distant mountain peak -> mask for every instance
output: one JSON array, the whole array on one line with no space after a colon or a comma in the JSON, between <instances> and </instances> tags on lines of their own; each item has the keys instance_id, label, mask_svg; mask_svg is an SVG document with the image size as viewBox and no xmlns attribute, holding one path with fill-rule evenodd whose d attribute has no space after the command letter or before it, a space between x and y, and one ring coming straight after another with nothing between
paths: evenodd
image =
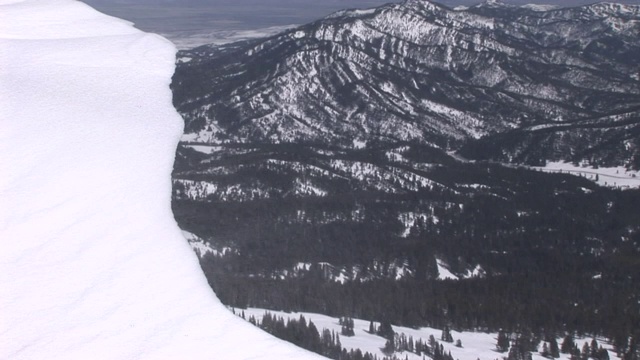
<instances>
[{"instance_id":1,"label":"distant mountain peak","mask_svg":"<svg viewBox=\"0 0 640 360\"><path fill-rule=\"evenodd\" d=\"M504 3L502 1L498 0L488 0L484 1L484 4L489 5L504 5Z\"/></svg>"},{"instance_id":2,"label":"distant mountain peak","mask_svg":"<svg viewBox=\"0 0 640 360\"><path fill-rule=\"evenodd\" d=\"M486 1L480 3L476 5L473 6L475 7L511 7L512 5L505 4L503 1L499 0L484 0Z\"/></svg>"},{"instance_id":3,"label":"distant mountain peak","mask_svg":"<svg viewBox=\"0 0 640 360\"><path fill-rule=\"evenodd\" d=\"M530 4L526 4L521 6L521 8L527 9L539 12L551 11L557 9L561 8L557 5L545 4L536 4L532 3Z\"/></svg>"}]
</instances>

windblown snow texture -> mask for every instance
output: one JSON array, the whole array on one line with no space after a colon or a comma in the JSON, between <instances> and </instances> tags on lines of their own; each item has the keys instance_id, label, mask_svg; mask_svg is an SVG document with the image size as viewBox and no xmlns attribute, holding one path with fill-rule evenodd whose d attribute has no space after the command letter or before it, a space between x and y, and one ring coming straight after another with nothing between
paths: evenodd
<instances>
[{"instance_id":1,"label":"windblown snow texture","mask_svg":"<svg viewBox=\"0 0 640 360\"><path fill-rule=\"evenodd\" d=\"M311 358L315 356L266 335L228 313L208 287L195 256L175 224L170 208L170 176L175 148L184 124L171 105L170 79L174 70L174 46L159 36L140 32L126 22L101 14L79 2L68 0L0 0L0 252L0 359L284 359Z\"/></svg>"}]
</instances>

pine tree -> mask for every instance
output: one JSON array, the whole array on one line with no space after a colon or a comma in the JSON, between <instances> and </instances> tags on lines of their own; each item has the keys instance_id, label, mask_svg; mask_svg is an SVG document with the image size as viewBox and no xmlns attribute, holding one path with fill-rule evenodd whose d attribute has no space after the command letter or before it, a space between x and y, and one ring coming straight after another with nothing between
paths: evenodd
<instances>
[{"instance_id":1,"label":"pine tree","mask_svg":"<svg viewBox=\"0 0 640 360\"><path fill-rule=\"evenodd\" d=\"M531 345L531 341L528 334L523 333L515 339L513 344L509 350L507 360L528 360L532 359L532 356L530 350Z\"/></svg>"},{"instance_id":2,"label":"pine tree","mask_svg":"<svg viewBox=\"0 0 640 360\"><path fill-rule=\"evenodd\" d=\"M596 353L596 354L594 357L594 359L601 360L610 360L609 354L608 351L600 346L600 347Z\"/></svg>"},{"instance_id":3,"label":"pine tree","mask_svg":"<svg viewBox=\"0 0 640 360\"><path fill-rule=\"evenodd\" d=\"M503 353L508 351L510 343L509 338L506 333L502 330L500 330L498 334L496 348L497 351Z\"/></svg>"},{"instance_id":4,"label":"pine tree","mask_svg":"<svg viewBox=\"0 0 640 360\"><path fill-rule=\"evenodd\" d=\"M623 332L617 334L613 338L613 344L614 350L616 353L618 357L622 357L625 352L627 351L629 343L629 339L628 335Z\"/></svg>"},{"instance_id":5,"label":"pine tree","mask_svg":"<svg viewBox=\"0 0 640 360\"><path fill-rule=\"evenodd\" d=\"M541 352L541 355L544 357L549 358L550 356L550 352L549 347L548 347L546 342L544 343L543 344L543 348Z\"/></svg>"},{"instance_id":6,"label":"pine tree","mask_svg":"<svg viewBox=\"0 0 640 360\"><path fill-rule=\"evenodd\" d=\"M624 356L624 360L640 360L640 334L636 333L636 334L630 337L629 342L628 350Z\"/></svg>"},{"instance_id":7,"label":"pine tree","mask_svg":"<svg viewBox=\"0 0 640 360\"><path fill-rule=\"evenodd\" d=\"M576 343L574 347L571 351L570 354L578 359L581 357L581 353L580 349Z\"/></svg>"},{"instance_id":8,"label":"pine tree","mask_svg":"<svg viewBox=\"0 0 640 360\"><path fill-rule=\"evenodd\" d=\"M342 319L341 317L340 322L342 326L341 329L341 335L350 337L355 335L354 328L354 324L353 319L344 317L346 318Z\"/></svg>"},{"instance_id":9,"label":"pine tree","mask_svg":"<svg viewBox=\"0 0 640 360\"><path fill-rule=\"evenodd\" d=\"M596 358L598 354L599 346L597 341L594 337L594 339L592 339L590 347L591 351L590 353L590 357Z\"/></svg>"},{"instance_id":10,"label":"pine tree","mask_svg":"<svg viewBox=\"0 0 640 360\"><path fill-rule=\"evenodd\" d=\"M438 349L439 345L435 339L436 338L432 335L430 335L428 341L429 351L428 353L432 355L436 353L434 352Z\"/></svg>"},{"instance_id":11,"label":"pine tree","mask_svg":"<svg viewBox=\"0 0 640 360\"><path fill-rule=\"evenodd\" d=\"M510 347L507 357L507 360L523 360L518 349L515 345Z\"/></svg>"},{"instance_id":12,"label":"pine tree","mask_svg":"<svg viewBox=\"0 0 640 360\"><path fill-rule=\"evenodd\" d=\"M387 321L383 321L380 325L376 334L385 338L390 339L394 337L395 332L394 332L391 324Z\"/></svg>"},{"instance_id":13,"label":"pine tree","mask_svg":"<svg viewBox=\"0 0 640 360\"><path fill-rule=\"evenodd\" d=\"M590 357L591 353L590 347L588 342L585 342L582 348L581 354L581 358L582 360L586 360Z\"/></svg>"},{"instance_id":14,"label":"pine tree","mask_svg":"<svg viewBox=\"0 0 640 360\"><path fill-rule=\"evenodd\" d=\"M571 353L576 346L572 336L570 335L566 335L561 345L560 352L566 354L567 354Z\"/></svg>"},{"instance_id":15,"label":"pine tree","mask_svg":"<svg viewBox=\"0 0 640 360\"><path fill-rule=\"evenodd\" d=\"M382 350L386 355L390 355L394 353L396 349L395 339L392 337L386 341L384 348Z\"/></svg>"},{"instance_id":16,"label":"pine tree","mask_svg":"<svg viewBox=\"0 0 640 360\"><path fill-rule=\"evenodd\" d=\"M558 358L560 357L560 353L557 341L554 335L549 339L549 348L550 356L553 358Z\"/></svg>"},{"instance_id":17,"label":"pine tree","mask_svg":"<svg viewBox=\"0 0 640 360\"><path fill-rule=\"evenodd\" d=\"M442 341L449 342L453 342L453 338L450 331L449 326L445 326L442 331L441 338Z\"/></svg>"}]
</instances>

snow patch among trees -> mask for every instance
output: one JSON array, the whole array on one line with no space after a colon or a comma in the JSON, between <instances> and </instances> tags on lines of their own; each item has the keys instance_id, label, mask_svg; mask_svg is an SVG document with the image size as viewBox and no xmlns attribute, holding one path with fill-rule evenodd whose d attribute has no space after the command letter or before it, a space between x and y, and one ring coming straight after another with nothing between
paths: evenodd
<instances>
[{"instance_id":1,"label":"snow patch among trees","mask_svg":"<svg viewBox=\"0 0 640 360\"><path fill-rule=\"evenodd\" d=\"M630 170L622 166L614 167L596 167L585 164L581 165L563 162L549 162L543 167L531 167L545 172L558 173L564 173L584 177L597 183L598 185L623 189L636 188L640 188L640 171Z\"/></svg>"}]
</instances>

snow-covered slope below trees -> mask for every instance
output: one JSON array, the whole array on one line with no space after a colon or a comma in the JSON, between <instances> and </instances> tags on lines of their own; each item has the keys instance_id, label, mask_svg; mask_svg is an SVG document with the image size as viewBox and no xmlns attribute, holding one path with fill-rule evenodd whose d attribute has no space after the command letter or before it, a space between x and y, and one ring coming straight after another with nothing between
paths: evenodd
<instances>
[{"instance_id":1,"label":"snow-covered slope below trees","mask_svg":"<svg viewBox=\"0 0 640 360\"><path fill-rule=\"evenodd\" d=\"M496 349L498 333L491 333L476 331L461 331L451 330L452 342L442 341L443 329L429 327L413 328L391 325L395 335L396 351L384 351L388 340L383 337L369 332L370 323L377 329L381 323L358 319L352 319L354 323L354 336L338 335L341 345L349 351L359 349L364 353L375 355L378 359L387 358L418 360L437 358L431 355L419 354L418 350L408 351L407 346L407 341L412 338L410 348L414 348L413 343L429 344L431 335L443 347L445 355L450 353L455 360L495 360L508 358L508 351L500 352ZM315 313L301 312L286 312L255 308L233 310L241 317L242 313L248 322L251 318L261 324L266 313L277 319L283 319L285 323L289 320L299 320L302 315L307 322L313 322L320 334L326 329L340 335L342 327L337 318ZM530 349L532 360L542 360L554 358L550 356L543 356L543 349L550 346L548 339L538 339L536 350ZM609 359L616 360L620 359L609 342L599 337L596 342L605 350ZM580 349L594 339L587 336L580 336L573 339ZM559 353L556 359L563 360L571 360L571 355L567 353ZM559 337L555 340L560 345L563 341L563 337ZM459 339L461 347L455 345Z\"/></svg>"},{"instance_id":2,"label":"snow-covered slope below trees","mask_svg":"<svg viewBox=\"0 0 640 360\"><path fill-rule=\"evenodd\" d=\"M123 21L103 15L85 5L71 0L0 0L0 169L0 339L0 359L281 359L312 358L316 356L273 338L234 317L219 303L202 275L195 256L175 224L170 208L170 176L175 148L182 129L182 121L171 105L170 78L174 70L174 46L159 36L142 33Z\"/></svg>"}]
</instances>

